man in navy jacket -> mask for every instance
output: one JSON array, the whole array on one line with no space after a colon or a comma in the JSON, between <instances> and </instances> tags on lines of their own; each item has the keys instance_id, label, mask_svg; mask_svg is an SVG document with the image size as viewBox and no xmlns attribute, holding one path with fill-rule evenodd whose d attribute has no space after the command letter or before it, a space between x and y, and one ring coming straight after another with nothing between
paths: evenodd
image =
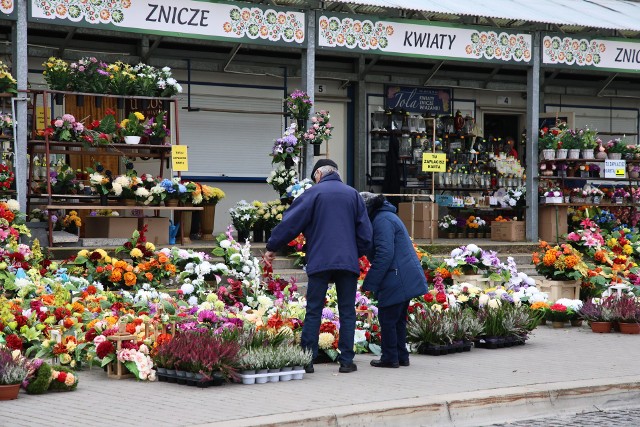
<instances>
[{"instance_id":1,"label":"man in navy jacket","mask_svg":"<svg viewBox=\"0 0 640 427\"><path fill-rule=\"evenodd\" d=\"M266 246L267 250L264 256L265 263L269 264L274 260L276 251L302 233L306 239L306 249L308 282L306 314L301 339L301 347L312 349L315 358L318 352L318 340L320 324L329 282L336 283L340 321L339 339L340 363L339 372L346 373L357 371L357 366L353 363L354 353L354 340L356 316L355 311L355 297L359 272L359 258L369 251L372 239L372 228L363 199L355 189L343 183L338 172L336 163L329 159L320 159L312 170L312 177L316 184L294 200L290 208L284 213L282 222L274 228ZM305 367L308 373L313 372L313 364Z\"/></svg>"}]
</instances>

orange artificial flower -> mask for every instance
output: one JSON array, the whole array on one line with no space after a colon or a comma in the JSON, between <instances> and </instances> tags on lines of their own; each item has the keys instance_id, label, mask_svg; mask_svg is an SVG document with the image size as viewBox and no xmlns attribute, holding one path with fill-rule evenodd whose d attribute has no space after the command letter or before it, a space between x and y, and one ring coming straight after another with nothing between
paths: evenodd
<instances>
[{"instance_id":1,"label":"orange artificial flower","mask_svg":"<svg viewBox=\"0 0 640 427\"><path fill-rule=\"evenodd\" d=\"M126 269L127 265L127 264L125 261L119 260L115 263L114 267L122 270Z\"/></svg>"},{"instance_id":2,"label":"orange artificial flower","mask_svg":"<svg viewBox=\"0 0 640 427\"><path fill-rule=\"evenodd\" d=\"M124 274L125 284L125 285L130 286L132 286L136 284L137 278L135 274L131 272L127 272Z\"/></svg>"},{"instance_id":3,"label":"orange artificial flower","mask_svg":"<svg viewBox=\"0 0 640 427\"><path fill-rule=\"evenodd\" d=\"M572 268L576 266L578 264L579 260L577 256L573 255L569 255L565 257L564 261L567 268Z\"/></svg>"},{"instance_id":4,"label":"orange artificial flower","mask_svg":"<svg viewBox=\"0 0 640 427\"><path fill-rule=\"evenodd\" d=\"M145 276L148 281L152 281L153 279L153 274L149 272L145 273Z\"/></svg>"},{"instance_id":5,"label":"orange artificial flower","mask_svg":"<svg viewBox=\"0 0 640 427\"><path fill-rule=\"evenodd\" d=\"M121 270L114 270L111 275L109 279L112 282L120 282L122 279L122 273L119 271Z\"/></svg>"},{"instance_id":6,"label":"orange artificial flower","mask_svg":"<svg viewBox=\"0 0 640 427\"><path fill-rule=\"evenodd\" d=\"M169 260L167 256L163 253L160 253L158 256L158 262L162 264L164 264L168 262Z\"/></svg>"},{"instance_id":7,"label":"orange artificial flower","mask_svg":"<svg viewBox=\"0 0 640 427\"><path fill-rule=\"evenodd\" d=\"M543 258L543 262L545 266L552 266L556 262L557 258L555 254L555 251L547 251L544 256Z\"/></svg>"}]
</instances>

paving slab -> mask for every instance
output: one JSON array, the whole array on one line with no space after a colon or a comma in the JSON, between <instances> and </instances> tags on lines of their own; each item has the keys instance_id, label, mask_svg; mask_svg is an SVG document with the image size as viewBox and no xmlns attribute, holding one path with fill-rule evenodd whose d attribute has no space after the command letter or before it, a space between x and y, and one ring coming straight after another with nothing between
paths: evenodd
<instances>
[{"instance_id":1,"label":"paving slab","mask_svg":"<svg viewBox=\"0 0 640 427\"><path fill-rule=\"evenodd\" d=\"M417 425L477 425L531 418L539 415L541 411L560 410L564 407L574 409L597 398L603 407L624 407L628 398L640 402L640 371L635 360L640 349L640 337L631 335L613 334L594 334L586 327L559 329L540 326L526 345L496 350L474 349L470 352L441 356L411 355L411 366L394 369L373 368L369 365L372 355L357 355L358 372L340 375L335 364L317 364L315 374L306 374L304 380L251 385L230 384L204 389L174 384L141 382L133 380L109 380L103 371L95 368L79 372L80 383L77 392L29 396L22 391L18 400L0 403L0 426L49 425L81 426L103 424L114 426L295 425L415 425L416 417L421 420Z\"/></svg>"}]
</instances>

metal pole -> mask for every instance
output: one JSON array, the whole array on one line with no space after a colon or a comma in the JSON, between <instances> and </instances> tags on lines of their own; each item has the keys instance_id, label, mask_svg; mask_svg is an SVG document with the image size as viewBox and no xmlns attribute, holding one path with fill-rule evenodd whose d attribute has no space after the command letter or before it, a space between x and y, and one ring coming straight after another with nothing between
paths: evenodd
<instances>
[{"instance_id":1,"label":"metal pole","mask_svg":"<svg viewBox=\"0 0 640 427\"><path fill-rule=\"evenodd\" d=\"M538 155L538 144L540 81L540 63L541 59L540 42L540 32L535 32L532 36L533 41L532 52L532 62L531 66L527 71L527 138L526 151L527 155L526 178L526 240L533 242L538 240Z\"/></svg>"},{"instance_id":2,"label":"metal pole","mask_svg":"<svg viewBox=\"0 0 640 427\"><path fill-rule=\"evenodd\" d=\"M366 67L364 55L360 55L358 59L358 75L362 77L357 81L356 100L356 105L354 117L355 121L354 162L354 185L356 189L362 190L366 189L367 159L367 153L368 131L367 125L368 119L367 115L368 107L366 104L366 84L364 76Z\"/></svg>"},{"instance_id":3,"label":"metal pole","mask_svg":"<svg viewBox=\"0 0 640 427\"><path fill-rule=\"evenodd\" d=\"M17 12L17 19L12 28L13 60L13 69L16 74L17 88L20 94L19 97L12 100L12 104L15 105L15 113L16 127L14 135L15 139L14 144L14 153L17 199L23 212L26 210L27 190L27 175L28 171L27 160L27 99L25 95L27 88L28 65L27 60L28 55L27 50L27 0L17 0L15 4Z\"/></svg>"},{"instance_id":4,"label":"metal pole","mask_svg":"<svg viewBox=\"0 0 640 427\"><path fill-rule=\"evenodd\" d=\"M316 13L313 9L306 12L307 22L307 48L303 50L302 73L302 83L303 89L308 95L313 103L315 100L315 61L316 39ZM314 163L313 148L308 143L303 148L302 170L301 172L302 178L310 177ZM311 114L314 114L315 108L312 107Z\"/></svg>"}]
</instances>

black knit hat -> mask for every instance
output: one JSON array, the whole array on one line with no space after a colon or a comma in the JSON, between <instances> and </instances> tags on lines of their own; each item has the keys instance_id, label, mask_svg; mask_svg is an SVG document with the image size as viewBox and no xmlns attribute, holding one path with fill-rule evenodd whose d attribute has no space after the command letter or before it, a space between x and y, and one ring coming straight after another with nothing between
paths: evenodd
<instances>
[{"instance_id":1,"label":"black knit hat","mask_svg":"<svg viewBox=\"0 0 640 427\"><path fill-rule=\"evenodd\" d=\"M312 179L319 167L327 166L331 166L335 168L337 171L338 167L337 165L333 160L329 159L319 159L314 166L311 175Z\"/></svg>"}]
</instances>

